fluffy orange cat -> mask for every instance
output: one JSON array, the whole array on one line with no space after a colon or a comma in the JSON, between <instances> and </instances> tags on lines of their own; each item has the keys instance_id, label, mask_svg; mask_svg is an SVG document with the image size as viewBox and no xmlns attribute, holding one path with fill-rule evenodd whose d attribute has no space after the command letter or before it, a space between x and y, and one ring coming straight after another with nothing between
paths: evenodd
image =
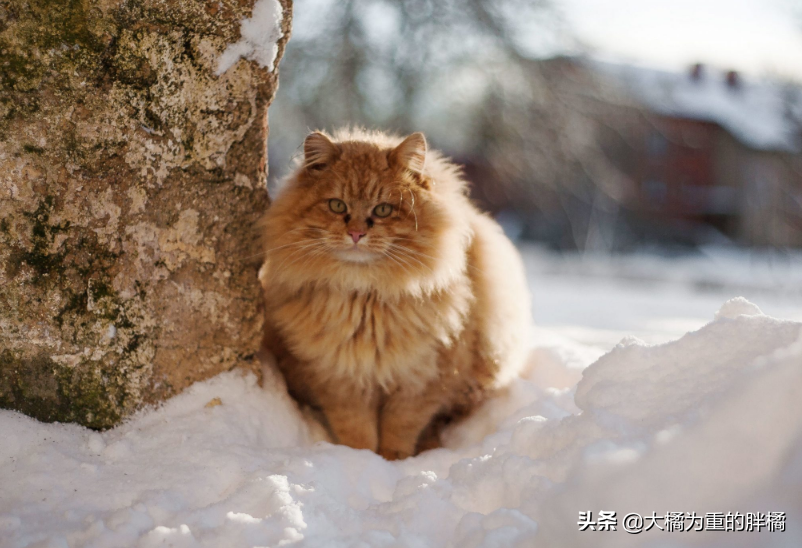
<instances>
[{"instance_id":1,"label":"fluffy orange cat","mask_svg":"<svg viewBox=\"0 0 802 548\"><path fill-rule=\"evenodd\" d=\"M436 419L470 410L490 392L516 375L526 355L525 339L530 322L530 303L520 256L496 223L471 205L458 168L435 151L428 151L424 135L416 132L405 139L357 130L342 131L331 137L317 131L306 137L303 159L267 212L262 225L267 257L260 274L266 297L265 347L273 354L294 398L322 411L337 442L356 448L368 448L389 459L405 458L419 451L423 433Z\"/></svg>"}]
</instances>

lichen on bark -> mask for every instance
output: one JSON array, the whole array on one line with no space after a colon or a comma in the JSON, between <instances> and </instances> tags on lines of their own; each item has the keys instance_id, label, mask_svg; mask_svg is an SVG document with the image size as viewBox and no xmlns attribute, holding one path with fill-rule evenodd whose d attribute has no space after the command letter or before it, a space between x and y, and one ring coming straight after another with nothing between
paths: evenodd
<instances>
[{"instance_id":1,"label":"lichen on bark","mask_svg":"<svg viewBox=\"0 0 802 548\"><path fill-rule=\"evenodd\" d=\"M250 360L258 349L261 320L252 225L267 205L266 172L267 109L277 89L277 74L244 59L220 76L214 74L221 51L239 39L240 21L250 15L254 1L112 0L0 0L0 405L49 421L75 421L97 429L112 426L144 404L165 399L191 383ZM290 32L291 4L284 0L279 59Z\"/></svg>"}]
</instances>

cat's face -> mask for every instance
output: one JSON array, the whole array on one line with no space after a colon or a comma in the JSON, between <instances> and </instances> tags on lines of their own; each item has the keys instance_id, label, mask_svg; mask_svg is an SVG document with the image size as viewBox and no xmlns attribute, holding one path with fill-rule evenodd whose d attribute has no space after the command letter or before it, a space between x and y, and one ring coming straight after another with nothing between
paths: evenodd
<instances>
[{"instance_id":1,"label":"cat's face","mask_svg":"<svg viewBox=\"0 0 802 548\"><path fill-rule=\"evenodd\" d=\"M348 274L378 281L421 278L434 275L451 222L447 205L431 188L432 182L422 173L426 157L426 144L422 134L414 134L393 148L367 141L350 141L335 143L320 133L313 133L305 142L305 161L297 176L271 206L266 219L268 260L276 268L306 278L315 273L321 276Z\"/></svg>"}]
</instances>

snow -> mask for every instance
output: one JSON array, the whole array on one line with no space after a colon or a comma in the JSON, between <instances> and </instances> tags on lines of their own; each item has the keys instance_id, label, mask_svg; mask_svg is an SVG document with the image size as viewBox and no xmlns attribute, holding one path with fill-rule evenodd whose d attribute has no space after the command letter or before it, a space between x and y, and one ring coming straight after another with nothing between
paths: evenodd
<instances>
[{"instance_id":1,"label":"snow","mask_svg":"<svg viewBox=\"0 0 802 548\"><path fill-rule=\"evenodd\" d=\"M239 41L229 45L219 58L216 72L218 76L224 74L240 59L248 59L256 62L262 67L270 71L274 71L274 64L278 51L277 41L283 36L281 29L283 17L283 9L278 0L258 0L254 6L251 18L242 20L240 31L241 37Z\"/></svg>"},{"instance_id":2,"label":"snow","mask_svg":"<svg viewBox=\"0 0 802 548\"><path fill-rule=\"evenodd\" d=\"M474 415L446 431L444 447L401 462L388 462L374 454L327 443L321 428L291 402L278 375L266 368L262 387L251 373L229 372L195 385L156 409L143 411L119 427L100 434L75 425L44 424L11 411L0 412L0 547L305 546L497 547L580 546L800 546L802 537L802 298L781 283L775 288L756 277L745 298L719 298L731 289L726 284L702 294L686 283L693 263L701 273L706 260L644 257L615 260L575 256L557 257L534 248L525 252L540 325L532 334L531 369ZM629 512L787 512L785 533L623 532L577 531L578 512L612 510L621 518ZM754 270L769 271L755 261L741 261L741 273L727 272L728 281L745 281ZM655 329L642 325L644 306L671 326ZM796 319L775 319L760 309ZM647 345L640 336L658 341Z\"/></svg>"},{"instance_id":3,"label":"snow","mask_svg":"<svg viewBox=\"0 0 802 548\"><path fill-rule=\"evenodd\" d=\"M802 322L802 253L790 251L745 251L727 247L705 247L693 254L670 256L644 253L615 256L587 254L553 254L532 245L524 249L524 258L534 294L534 314L537 325L601 350L608 350L625 336L633 335L649 343L663 343L703 326L710 318L710 313L736 294L756 303L768 315Z\"/></svg>"}]
</instances>

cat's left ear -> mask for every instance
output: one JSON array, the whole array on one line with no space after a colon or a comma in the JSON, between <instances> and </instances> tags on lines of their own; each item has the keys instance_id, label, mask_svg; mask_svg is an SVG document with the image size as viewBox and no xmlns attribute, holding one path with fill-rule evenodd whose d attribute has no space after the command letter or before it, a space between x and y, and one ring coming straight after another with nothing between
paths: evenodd
<instances>
[{"instance_id":1,"label":"cat's left ear","mask_svg":"<svg viewBox=\"0 0 802 548\"><path fill-rule=\"evenodd\" d=\"M314 132L307 136L304 142L304 166L309 169L318 170L325 168L338 157L339 149L327 136L320 132Z\"/></svg>"},{"instance_id":2,"label":"cat's left ear","mask_svg":"<svg viewBox=\"0 0 802 548\"><path fill-rule=\"evenodd\" d=\"M399 165L417 174L421 175L424 169L427 150L427 144L424 136L421 132L417 132L410 135L391 152L391 158Z\"/></svg>"}]
</instances>

